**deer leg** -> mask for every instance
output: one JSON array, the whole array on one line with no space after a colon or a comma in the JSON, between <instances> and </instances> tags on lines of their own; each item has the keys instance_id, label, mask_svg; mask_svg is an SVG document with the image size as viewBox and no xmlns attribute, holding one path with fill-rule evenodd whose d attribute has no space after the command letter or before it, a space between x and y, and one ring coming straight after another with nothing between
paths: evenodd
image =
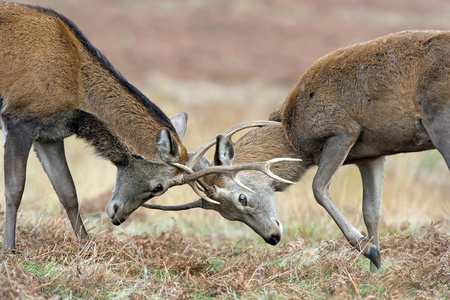
<instances>
[{"instance_id":1,"label":"deer leg","mask_svg":"<svg viewBox=\"0 0 450 300\"><path fill-rule=\"evenodd\" d=\"M382 192L383 186L385 156L356 163L361 173L363 188L363 213L364 221L368 231L368 238L371 240L372 244L379 248L379 236L378 231L381 213ZM370 264L370 271L373 272L377 271L377 267L372 261Z\"/></svg>"},{"instance_id":2,"label":"deer leg","mask_svg":"<svg viewBox=\"0 0 450 300\"><path fill-rule=\"evenodd\" d=\"M66 211L74 231L76 235L85 238L87 233L80 216L78 201L75 186L66 161L63 140L55 142L44 142L34 141L34 148L45 171L48 176L59 199Z\"/></svg>"},{"instance_id":3,"label":"deer leg","mask_svg":"<svg viewBox=\"0 0 450 300\"><path fill-rule=\"evenodd\" d=\"M444 159L449 169L450 169L450 111L450 107L445 109L437 110L433 113L426 114L422 121L424 126L428 133L432 142L436 149L440 152Z\"/></svg>"},{"instance_id":4,"label":"deer leg","mask_svg":"<svg viewBox=\"0 0 450 300\"><path fill-rule=\"evenodd\" d=\"M329 194L329 187L334 176L345 160L350 150L358 138L359 134L347 135L341 135L332 137L327 140L323 148L320 159L317 172L313 180L313 190L316 201L329 213L351 245L357 248L379 268L380 262L380 254L377 246L372 245L368 245L361 233L353 227L349 221L345 217L332 200Z\"/></svg>"},{"instance_id":5,"label":"deer leg","mask_svg":"<svg viewBox=\"0 0 450 300\"><path fill-rule=\"evenodd\" d=\"M5 223L2 250L15 249L15 235L18 209L20 205L24 189L26 176L26 166L29 153L32 145L35 126L32 122L23 122L3 120L6 121L3 128L5 137L4 148L4 170L5 192Z\"/></svg>"}]
</instances>

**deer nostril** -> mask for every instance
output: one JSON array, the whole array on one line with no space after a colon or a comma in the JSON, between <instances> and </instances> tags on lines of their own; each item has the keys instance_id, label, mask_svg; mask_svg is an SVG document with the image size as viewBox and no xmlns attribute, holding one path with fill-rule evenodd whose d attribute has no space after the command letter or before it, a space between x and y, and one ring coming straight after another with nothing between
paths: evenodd
<instances>
[{"instance_id":1,"label":"deer nostril","mask_svg":"<svg viewBox=\"0 0 450 300\"><path fill-rule=\"evenodd\" d=\"M119 209L119 205L116 203L113 204L113 209L114 213L117 213Z\"/></svg>"},{"instance_id":2,"label":"deer nostril","mask_svg":"<svg viewBox=\"0 0 450 300\"><path fill-rule=\"evenodd\" d=\"M277 235L272 235L269 240L267 240L268 243L272 245L275 245L279 243L281 238L281 236Z\"/></svg>"}]
</instances>

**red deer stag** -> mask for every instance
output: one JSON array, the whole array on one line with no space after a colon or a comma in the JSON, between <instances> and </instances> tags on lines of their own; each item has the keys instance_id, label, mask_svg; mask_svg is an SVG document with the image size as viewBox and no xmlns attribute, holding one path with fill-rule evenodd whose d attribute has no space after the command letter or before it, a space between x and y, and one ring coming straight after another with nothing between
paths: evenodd
<instances>
[{"instance_id":1,"label":"red deer stag","mask_svg":"<svg viewBox=\"0 0 450 300\"><path fill-rule=\"evenodd\" d=\"M107 210L113 223L117 225L124 221L130 213L151 197L163 193L166 189L168 180L180 172L165 162L186 163L188 153L181 142L186 126L186 114L179 114L171 121L160 109L120 75L100 52L93 47L77 27L68 19L52 10L13 3L0 2L0 8L0 91L2 128L5 138L4 151L5 201L6 202L3 250L15 248L15 231L17 211L20 204L25 183L26 163L32 144L42 165L67 213L76 234L83 238L87 234L80 217L75 187L65 159L63 139L73 134L85 139L94 146L100 155L114 163L118 169L116 186Z\"/></svg>"},{"instance_id":2,"label":"red deer stag","mask_svg":"<svg viewBox=\"0 0 450 300\"><path fill-rule=\"evenodd\" d=\"M381 209L382 188L385 156L398 153L438 149L450 169L450 32L432 31L405 31L360 44L337 50L316 61L301 77L282 105L269 118L282 124L254 129L246 134L233 145L227 137L219 135L214 163L218 165L229 165L285 157L301 158L302 162L278 164L272 171L292 181L298 181L309 167L318 166L312 185L315 199L332 217L350 243L370 259L372 272L381 266L378 231ZM267 233L277 231L280 226L273 220L268 228L268 220L275 219L273 192L283 190L289 185L252 171L244 171L237 176L240 182L252 189L255 193L248 193L245 189L219 174L208 176L205 181L209 186L209 197L221 203L216 205L201 200L178 206L165 206L145 204L148 208L179 210L197 207L216 210L229 219L242 221L249 225L267 241ZM357 164L361 174L363 187L363 215L369 237L364 237L342 214L329 195L329 187L334 176L343 164ZM207 168L202 175L209 173Z\"/></svg>"},{"instance_id":3,"label":"red deer stag","mask_svg":"<svg viewBox=\"0 0 450 300\"><path fill-rule=\"evenodd\" d=\"M24 189L27 159L32 145L35 150L43 167L67 213L75 233L83 238L87 234L80 216L75 187L65 157L63 139L73 134L87 140L101 156L111 161L117 168L116 186L106 211L114 225L121 225L133 211L150 198L162 194L171 186L188 183L199 195L204 196L205 185L201 178L190 181L191 175L178 168L187 162L188 155L181 141L186 129L187 114L180 113L170 119L153 103L116 71L100 51L93 47L77 27L70 20L50 9L13 3L0 2L0 87L1 125L5 138L4 151L5 201L6 202L4 236L2 249L15 249L15 232L17 213ZM244 126L263 126L264 122L256 122Z\"/></svg>"}]
</instances>

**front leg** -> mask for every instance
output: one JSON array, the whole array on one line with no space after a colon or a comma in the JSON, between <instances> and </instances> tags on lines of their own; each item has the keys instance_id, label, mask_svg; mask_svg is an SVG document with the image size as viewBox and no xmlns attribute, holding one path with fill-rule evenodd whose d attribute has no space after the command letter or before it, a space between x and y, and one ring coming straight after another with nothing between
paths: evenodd
<instances>
[{"instance_id":1,"label":"front leg","mask_svg":"<svg viewBox=\"0 0 450 300\"><path fill-rule=\"evenodd\" d=\"M15 249L15 237L17 217L17 212L20 205L25 185L26 171L26 167L27 161L33 140L33 136L35 127L33 122L10 121L4 119L5 124L3 129L5 138L4 149L4 170L5 192L5 223L2 250Z\"/></svg>"},{"instance_id":2,"label":"front leg","mask_svg":"<svg viewBox=\"0 0 450 300\"><path fill-rule=\"evenodd\" d=\"M78 200L74 183L66 160L63 141L49 142L43 142L35 141L34 146L35 150L42 165L51 182L54 189L68 216L74 231L77 236L84 238L87 236L87 232L83 224L80 214Z\"/></svg>"},{"instance_id":3,"label":"front leg","mask_svg":"<svg viewBox=\"0 0 450 300\"><path fill-rule=\"evenodd\" d=\"M370 259L372 263L379 267L381 260L379 251L377 246L373 245L367 245L361 233L353 227L334 203L329 194L329 189L332 179L344 162L350 150L358 138L359 133L353 134L344 134L328 138L323 148L320 159L318 169L313 181L313 190L316 201L329 213L351 245L362 251L364 255Z\"/></svg>"}]
</instances>

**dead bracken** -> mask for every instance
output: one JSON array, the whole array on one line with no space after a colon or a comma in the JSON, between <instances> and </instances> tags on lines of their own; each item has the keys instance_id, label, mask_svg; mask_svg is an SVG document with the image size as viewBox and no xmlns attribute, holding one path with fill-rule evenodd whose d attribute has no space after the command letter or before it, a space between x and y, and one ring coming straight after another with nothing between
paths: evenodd
<instances>
[{"instance_id":1,"label":"dead bracken","mask_svg":"<svg viewBox=\"0 0 450 300\"><path fill-rule=\"evenodd\" d=\"M20 237L18 245L20 250L18 254L1 253L0 278L0 299L28 298L35 299L54 299L71 296L79 298L92 297L103 299L127 297L132 299L165 298L184 298L196 295L219 298L276 296L292 299L319 297L333 298L376 297L391 298L399 295L422 298L444 298L450 295L448 283L450 279L450 237L438 231L441 224L433 224L423 229L423 235L389 235L381 239L385 266L376 274L369 273L367 262L351 249L343 237L318 244L299 238L276 247L264 246L252 247L249 241L242 241L238 247L226 241L217 246L212 245L211 239L181 234L176 228L159 234L116 234L108 230L90 234L87 240L77 239L71 232L66 219L47 218L41 220L40 226L34 227L32 222L19 225L18 230Z\"/></svg>"}]
</instances>

